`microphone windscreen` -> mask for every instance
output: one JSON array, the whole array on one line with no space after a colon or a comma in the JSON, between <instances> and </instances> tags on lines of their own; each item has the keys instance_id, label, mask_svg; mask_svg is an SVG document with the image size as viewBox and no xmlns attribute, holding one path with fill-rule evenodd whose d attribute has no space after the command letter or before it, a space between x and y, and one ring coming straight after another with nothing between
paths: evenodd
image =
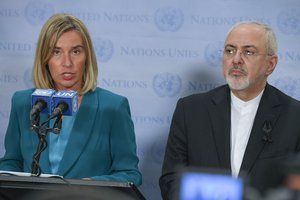
<instances>
[{"instance_id":1,"label":"microphone windscreen","mask_svg":"<svg viewBox=\"0 0 300 200\"><path fill-rule=\"evenodd\" d=\"M55 90L51 89L36 89L32 94L31 102L32 108L38 101L43 100L47 103L47 106L40 112L43 113L51 113L53 109L52 98L55 92Z\"/></svg>"},{"instance_id":2,"label":"microphone windscreen","mask_svg":"<svg viewBox=\"0 0 300 200\"><path fill-rule=\"evenodd\" d=\"M62 113L62 115L71 116L75 114L78 110L78 93L75 91L57 91L53 96L53 104L55 108L59 106L58 105L62 102L65 102L68 106L67 110Z\"/></svg>"}]
</instances>

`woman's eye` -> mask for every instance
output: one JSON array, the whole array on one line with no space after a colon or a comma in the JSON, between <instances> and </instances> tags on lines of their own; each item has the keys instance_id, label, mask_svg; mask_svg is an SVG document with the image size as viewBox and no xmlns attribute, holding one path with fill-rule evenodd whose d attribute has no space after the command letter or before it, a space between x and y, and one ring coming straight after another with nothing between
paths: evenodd
<instances>
[{"instance_id":1,"label":"woman's eye","mask_svg":"<svg viewBox=\"0 0 300 200\"><path fill-rule=\"evenodd\" d=\"M79 55L81 53L80 49L75 49L71 52L75 55Z\"/></svg>"},{"instance_id":2,"label":"woman's eye","mask_svg":"<svg viewBox=\"0 0 300 200\"><path fill-rule=\"evenodd\" d=\"M58 50L54 50L53 53L53 55L59 55L60 53L60 51Z\"/></svg>"}]
</instances>

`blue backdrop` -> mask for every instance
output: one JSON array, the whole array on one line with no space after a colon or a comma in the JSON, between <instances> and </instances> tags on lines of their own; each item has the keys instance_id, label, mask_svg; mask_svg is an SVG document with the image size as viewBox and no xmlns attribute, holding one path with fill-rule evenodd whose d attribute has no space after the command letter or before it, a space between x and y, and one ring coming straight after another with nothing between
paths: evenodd
<instances>
[{"instance_id":1,"label":"blue backdrop","mask_svg":"<svg viewBox=\"0 0 300 200\"><path fill-rule=\"evenodd\" d=\"M206 91L224 83L221 56L219 52L222 48L224 40L228 30L234 23L244 20L257 20L270 25L277 34L279 45L279 62L269 82L295 98L300 99L300 0L212 0L206 1L190 0L78 0L1 0L0 7L0 118L0 156L4 154L3 140L8 122L12 95L15 91L32 87L31 78L31 72L37 39L42 26L49 16L58 12L65 12L73 14L80 18L87 26L92 36L99 64L98 86L102 87L125 96L129 99L136 133L140 166L143 176L143 184L140 189L147 199L160 199L160 193L158 183L169 126L176 102L179 98L193 93Z\"/></svg>"}]
</instances>

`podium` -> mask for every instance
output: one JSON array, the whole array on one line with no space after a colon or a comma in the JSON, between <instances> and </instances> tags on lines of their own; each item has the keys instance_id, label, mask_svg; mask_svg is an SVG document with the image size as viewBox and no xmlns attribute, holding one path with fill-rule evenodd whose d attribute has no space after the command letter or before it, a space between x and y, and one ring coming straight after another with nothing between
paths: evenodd
<instances>
[{"instance_id":1,"label":"podium","mask_svg":"<svg viewBox=\"0 0 300 200\"><path fill-rule=\"evenodd\" d=\"M107 181L80 180L78 179L64 179L60 177L31 177L8 175L0 175L0 199L7 200L116 200L145 200L144 196L140 192L133 184L129 182Z\"/></svg>"}]
</instances>

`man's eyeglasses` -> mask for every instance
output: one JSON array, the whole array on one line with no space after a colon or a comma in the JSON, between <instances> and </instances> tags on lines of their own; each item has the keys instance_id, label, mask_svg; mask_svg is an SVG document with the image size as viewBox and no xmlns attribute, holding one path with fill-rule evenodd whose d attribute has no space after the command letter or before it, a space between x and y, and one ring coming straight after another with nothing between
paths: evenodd
<instances>
[{"instance_id":1,"label":"man's eyeglasses","mask_svg":"<svg viewBox=\"0 0 300 200\"><path fill-rule=\"evenodd\" d=\"M250 59L256 56L263 55L272 56L268 54L257 53L256 51L247 49L239 50L235 48L227 47L229 48L225 48L223 52L224 56L225 57L227 58L231 58L235 56L238 52L238 50L241 56L242 57L246 59Z\"/></svg>"}]
</instances>

